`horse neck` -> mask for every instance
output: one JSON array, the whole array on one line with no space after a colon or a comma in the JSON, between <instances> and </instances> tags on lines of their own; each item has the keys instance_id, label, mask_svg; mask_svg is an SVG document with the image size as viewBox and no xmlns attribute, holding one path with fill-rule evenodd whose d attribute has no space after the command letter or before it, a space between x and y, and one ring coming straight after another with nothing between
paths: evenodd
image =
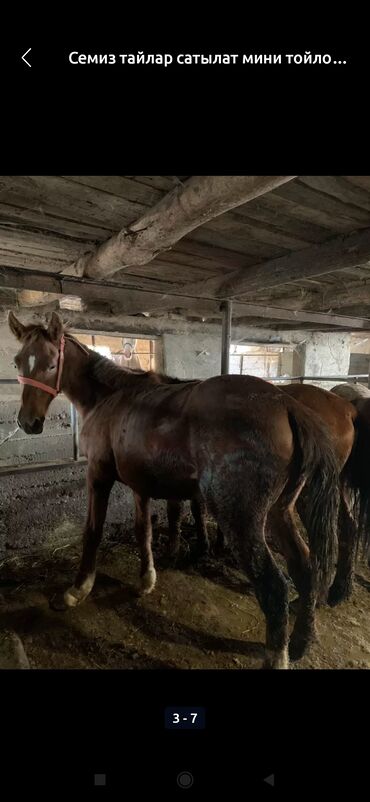
<instances>
[{"instance_id":1,"label":"horse neck","mask_svg":"<svg viewBox=\"0 0 370 802\"><path fill-rule=\"evenodd\" d=\"M71 403L75 405L79 412L83 417L94 407L97 402L97 396L96 389L88 377L88 366L90 354L89 350L79 346L71 338L65 337L65 351L64 362L61 385L61 389Z\"/></svg>"}]
</instances>

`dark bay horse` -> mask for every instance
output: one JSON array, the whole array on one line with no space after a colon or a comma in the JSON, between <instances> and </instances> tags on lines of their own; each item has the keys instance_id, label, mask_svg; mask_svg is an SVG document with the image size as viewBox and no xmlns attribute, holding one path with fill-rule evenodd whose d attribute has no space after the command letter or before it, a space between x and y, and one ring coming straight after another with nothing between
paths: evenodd
<instances>
[{"instance_id":1,"label":"dark bay horse","mask_svg":"<svg viewBox=\"0 0 370 802\"><path fill-rule=\"evenodd\" d=\"M370 397L366 402L359 392L360 401L358 406L346 399L355 397L347 391L336 394L312 385L290 384L281 386L281 390L302 403L320 418L331 434L341 471L340 480L340 502L338 528L338 539L339 543L338 560L335 578L328 595L328 602L333 606L350 597L353 590L356 557L360 546L367 552L369 545L370 521ZM297 506L304 521L303 493ZM308 549L302 544L302 554ZM368 411L366 420L366 403Z\"/></svg>"},{"instance_id":2,"label":"dark bay horse","mask_svg":"<svg viewBox=\"0 0 370 802\"><path fill-rule=\"evenodd\" d=\"M342 383L335 386L331 388L331 392L353 403L358 407L358 402L370 399L370 389L364 385L357 383ZM362 405L360 402L360 406Z\"/></svg>"},{"instance_id":3,"label":"dark bay horse","mask_svg":"<svg viewBox=\"0 0 370 802\"><path fill-rule=\"evenodd\" d=\"M334 387L330 392L312 385L295 384L281 385L280 389L303 404L320 418L331 434L341 471L340 482L340 505L338 525L338 535L339 545L337 566L334 581L330 588L327 600L332 607L351 597L353 588L356 559L360 546L369 553L370 527L370 390L362 385L342 384ZM284 541L284 532L277 521L273 523L274 507L267 518L267 527L271 532L274 543L285 557L290 545ZM309 563L309 550L304 540L297 538L297 543L300 550L302 563ZM304 521L304 491L298 499L297 507ZM220 532L218 536L219 548L223 548L226 540ZM192 509L198 533L199 523ZM202 540L202 533L200 529L198 537Z\"/></svg>"},{"instance_id":4,"label":"dark bay horse","mask_svg":"<svg viewBox=\"0 0 370 802\"><path fill-rule=\"evenodd\" d=\"M22 345L15 359L20 382L24 385L18 423L28 433L40 433L52 398L61 391L75 404L83 420L81 444L87 460L88 511L81 564L73 586L64 593L61 607L76 606L88 596L94 585L97 549L100 542L111 489L116 480L128 485L134 492L136 511L135 527L141 558L141 586L144 593L152 591L156 580L151 544L150 498L202 500L226 534L237 546L242 566L251 580L266 621L266 668L286 668L288 664L288 586L265 541L265 527L268 514L274 507L274 518L285 532L290 551L288 566L299 588L300 606L289 645L292 657L301 656L314 636L314 612L317 593L328 584L335 564L337 543L336 532L339 499L338 484L339 468L333 445L323 426L295 400L263 380L252 377L228 375L197 382L174 382L152 372L142 373L123 371L107 359L84 347L64 329L60 317L53 312L48 328L33 325L25 326L10 312L9 326ZM305 485L308 498L308 529L310 546L310 564L302 566L292 515L296 501Z\"/></svg>"},{"instance_id":5,"label":"dark bay horse","mask_svg":"<svg viewBox=\"0 0 370 802\"><path fill-rule=\"evenodd\" d=\"M367 552L367 561L370 568L370 441L370 389L366 386L360 383L342 383L331 388L331 392L349 401L355 406L362 432L362 444L361 452L357 459L357 481L359 489L360 501L360 508L361 512L360 516L363 528L363 544Z\"/></svg>"}]
</instances>

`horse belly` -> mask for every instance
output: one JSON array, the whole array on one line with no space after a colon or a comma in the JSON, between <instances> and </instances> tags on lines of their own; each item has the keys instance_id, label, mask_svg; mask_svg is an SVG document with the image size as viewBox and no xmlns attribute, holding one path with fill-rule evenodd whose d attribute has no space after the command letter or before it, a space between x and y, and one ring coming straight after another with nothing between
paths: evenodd
<instances>
[{"instance_id":1,"label":"horse belly","mask_svg":"<svg viewBox=\"0 0 370 802\"><path fill-rule=\"evenodd\" d=\"M116 461L117 469L120 481L129 486L136 492L153 498L185 500L191 498L198 490L198 473L195 465L186 459L181 451L164 450L157 453L148 453L140 455L137 451L133 453L127 452L117 456Z\"/></svg>"}]
</instances>

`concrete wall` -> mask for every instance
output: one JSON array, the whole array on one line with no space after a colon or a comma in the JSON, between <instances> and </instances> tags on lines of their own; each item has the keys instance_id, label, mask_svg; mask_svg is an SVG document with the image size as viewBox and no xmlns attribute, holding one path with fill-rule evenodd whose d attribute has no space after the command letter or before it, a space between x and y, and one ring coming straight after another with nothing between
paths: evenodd
<instances>
[{"instance_id":1,"label":"concrete wall","mask_svg":"<svg viewBox=\"0 0 370 802\"><path fill-rule=\"evenodd\" d=\"M350 333L313 333L308 336L303 346L304 362L304 367L303 374L309 376L347 376L349 369L351 337ZM311 382L326 389L329 389L338 382L334 381L324 382L317 381Z\"/></svg>"},{"instance_id":2,"label":"concrete wall","mask_svg":"<svg viewBox=\"0 0 370 802\"><path fill-rule=\"evenodd\" d=\"M208 378L219 374L221 369L221 343L220 336L213 334L189 333L185 335L163 334L163 341L164 372L177 378L200 379Z\"/></svg>"}]
</instances>

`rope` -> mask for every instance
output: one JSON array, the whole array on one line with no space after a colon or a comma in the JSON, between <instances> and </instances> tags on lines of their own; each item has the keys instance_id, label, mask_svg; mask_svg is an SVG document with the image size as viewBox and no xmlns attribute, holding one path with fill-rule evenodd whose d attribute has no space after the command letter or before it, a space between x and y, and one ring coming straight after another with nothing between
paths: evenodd
<instances>
[{"instance_id":1,"label":"rope","mask_svg":"<svg viewBox=\"0 0 370 802\"><path fill-rule=\"evenodd\" d=\"M18 425L17 428L11 432L1 441L0 442L0 447L4 444L16 434L16 432L20 430L20 428Z\"/></svg>"}]
</instances>

